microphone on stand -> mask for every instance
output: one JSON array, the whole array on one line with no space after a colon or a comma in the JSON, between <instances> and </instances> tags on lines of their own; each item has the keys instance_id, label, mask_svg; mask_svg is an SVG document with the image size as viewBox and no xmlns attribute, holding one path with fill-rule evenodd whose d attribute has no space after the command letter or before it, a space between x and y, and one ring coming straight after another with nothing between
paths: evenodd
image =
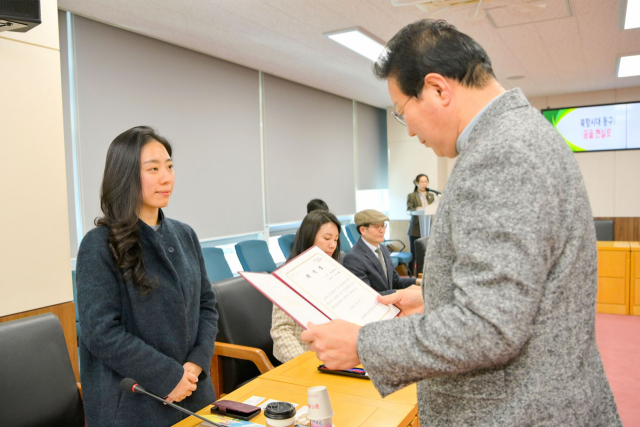
<instances>
[{"instance_id":1,"label":"microphone on stand","mask_svg":"<svg viewBox=\"0 0 640 427\"><path fill-rule=\"evenodd\" d=\"M225 427L220 424L216 423L190 411L179 406L147 391L138 384L137 385L136 381L130 378L124 378L120 384L121 389L133 393L145 394L170 406L175 409L187 414L198 418L202 420L211 425L219 427Z\"/></svg>"}]
</instances>

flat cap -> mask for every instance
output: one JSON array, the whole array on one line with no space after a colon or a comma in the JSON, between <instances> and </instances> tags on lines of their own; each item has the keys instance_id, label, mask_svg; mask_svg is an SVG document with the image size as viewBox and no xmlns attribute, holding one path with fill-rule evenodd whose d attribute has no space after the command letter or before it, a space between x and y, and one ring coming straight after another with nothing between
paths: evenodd
<instances>
[{"instance_id":1,"label":"flat cap","mask_svg":"<svg viewBox=\"0 0 640 427\"><path fill-rule=\"evenodd\" d=\"M354 221L358 227L365 224L377 224L389 221L388 217L382 213L376 210L371 209L367 209L359 212L355 214Z\"/></svg>"}]
</instances>

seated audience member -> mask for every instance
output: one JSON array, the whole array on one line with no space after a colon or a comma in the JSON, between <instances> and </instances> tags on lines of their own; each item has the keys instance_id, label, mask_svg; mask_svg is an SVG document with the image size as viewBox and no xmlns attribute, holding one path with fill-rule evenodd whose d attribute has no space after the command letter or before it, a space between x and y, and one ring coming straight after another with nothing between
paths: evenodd
<instances>
[{"instance_id":1,"label":"seated audience member","mask_svg":"<svg viewBox=\"0 0 640 427\"><path fill-rule=\"evenodd\" d=\"M307 213L309 213L315 210L329 210L328 206L323 200L319 199L312 199L307 205Z\"/></svg>"},{"instance_id":2,"label":"seated audience member","mask_svg":"<svg viewBox=\"0 0 640 427\"><path fill-rule=\"evenodd\" d=\"M341 224L333 214L325 210L315 210L306 215L296 235L289 261L313 246L317 246L335 260L341 263L340 240L340 232ZM300 355L308 350L308 345L298 338L304 329L284 312L274 305L273 309L271 333L274 342L273 351L275 357L283 363Z\"/></svg>"},{"instance_id":3,"label":"seated audience member","mask_svg":"<svg viewBox=\"0 0 640 427\"><path fill-rule=\"evenodd\" d=\"M344 266L360 279L382 294L386 294L395 289L402 289L415 284L420 285L421 280L413 278L401 278L394 268L388 250L384 245L379 245L385 240L384 236L387 225L388 217L378 211L369 209L357 213L354 218L358 231L362 236L344 259Z\"/></svg>"}]
</instances>

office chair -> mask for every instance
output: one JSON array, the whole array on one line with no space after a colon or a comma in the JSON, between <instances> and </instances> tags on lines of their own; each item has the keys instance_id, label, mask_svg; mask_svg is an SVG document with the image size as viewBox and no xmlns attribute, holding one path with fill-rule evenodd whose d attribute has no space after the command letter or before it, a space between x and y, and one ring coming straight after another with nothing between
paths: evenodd
<instances>
[{"instance_id":1,"label":"office chair","mask_svg":"<svg viewBox=\"0 0 640 427\"><path fill-rule=\"evenodd\" d=\"M614 241L614 224L613 220L594 220L597 240L600 241Z\"/></svg>"},{"instance_id":2,"label":"office chair","mask_svg":"<svg viewBox=\"0 0 640 427\"><path fill-rule=\"evenodd\" d=\"M402 252L407 247L401 240L393 239L385 240L384 243L391 242L399 242L402 246L399 251L390 252L390 256L392 260L396 259L399 264L405 264L409 266L413 258L412 252ZM397 266L394 262L394 267Z\"/></svg>"},{"instance_id":3,"label":"office chair","mask_svg":"<svg viewBox=\"0 0 640 427\"><path fill-rule=\"evenodd\" d=\"M345 230L348 237L352 246L355 245L360 238L361 237L357 230L357 228L356 224L346 224L345 226Z\"/></svg>"},{"instance_id":4,"label":"office chair","mask_svg":"<svg viewBox=\"0 0 640 427\"><path fill-rule=\"evenodd\" d=\"M210 282L215 282L227 279L232 278L233 274L227 262L222 249L213 247L202 248L202 250L208 277Z\"/></svg>"},{"instance_id":5,"label":"office chair","mask_svg":"<svg viewBox=\"0 0 640 427\"><path fill-rule=\"evenodd\" d=\"M415 270L413 276L418 279L418 275L423 272L427 246L429 237L428 236L420 238L415 241L415 247L416 257Z\"/></svg>"},{"instance_id":6,"label":"office chair","mask_svg":"<svg viewBox=\"0 0 640 427\"><path fill-rule=\"evenodd\" d=\"M340 231L340 250L346 254L347 253L351 250L352 246L351 242L349 240L346 235L343 228Z\"/></svg>"},{"instance_id":7,"label":"office chair","mask_svg":"<svg viewBox=\"0 0 640 427\"><path fill-rule=\"evenodd\" d=\"M224 393L229 393L245 382L271 369L281 363L273 356L273 341L270 334L271 325L272 303L242 277L238 277L211 284L216 295L216 307L218 311L218 333L211 365L211 376L218 398Z\"/></svg>"},{"instance_id":8,"label":"office chair","mask_svg":"<svg viewBox=\"0 0 640 427\"><path fill-rule=\"evenodd\" d=\"M40 426L59 427L85 427L83 405L73 371L61 325L57 317L51 313L0 323L0 425L15 427Z\"/></svg>"},{"instance_id":9,"label":"office chair","mask_svg":"<svg viewBox=\"0 0 640 427\"><path fill-rule=\"evenodd\" d=\"M286 234L278 237L278 243L280 247L285 258L285 260L288 259L292 252L293 245L295 237L295 234Z\"/></svg>"},{"instance_id":10,"label":"office chair","mask_svg":"<svg viewBox=\"0 0 640 427\"><path fill-rule=\"evenodd\" d=\"M255 272L264 272L271 273L277 268L269 251L267 242L260 240L248 240L240 242L235 245L236 253L244 271Z\"/></svg>"}]
</instances>

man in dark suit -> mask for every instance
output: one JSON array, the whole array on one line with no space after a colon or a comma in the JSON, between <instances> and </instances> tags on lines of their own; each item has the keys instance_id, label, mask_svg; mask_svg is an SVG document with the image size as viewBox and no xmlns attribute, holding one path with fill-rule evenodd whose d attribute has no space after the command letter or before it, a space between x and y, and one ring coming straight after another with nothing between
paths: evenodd
<instances>
[{"instance_id":1,"label":"man in dark suit","mask_svg":"<svg viewBox=\"0 0 640 427\"><path fill-rule=\"evenodd\" d=\"M390 219L380 212L370 209L356 213L354 220L362 237L353 247L351 251L345 256L343 265L355 275L376 290L382 294L386 294L393 290L406 288L417 283L415 278L401 278L393 267L389 252L385 245L380 245L384 240L386 222Z\"/></svg>"}]
</instances>

